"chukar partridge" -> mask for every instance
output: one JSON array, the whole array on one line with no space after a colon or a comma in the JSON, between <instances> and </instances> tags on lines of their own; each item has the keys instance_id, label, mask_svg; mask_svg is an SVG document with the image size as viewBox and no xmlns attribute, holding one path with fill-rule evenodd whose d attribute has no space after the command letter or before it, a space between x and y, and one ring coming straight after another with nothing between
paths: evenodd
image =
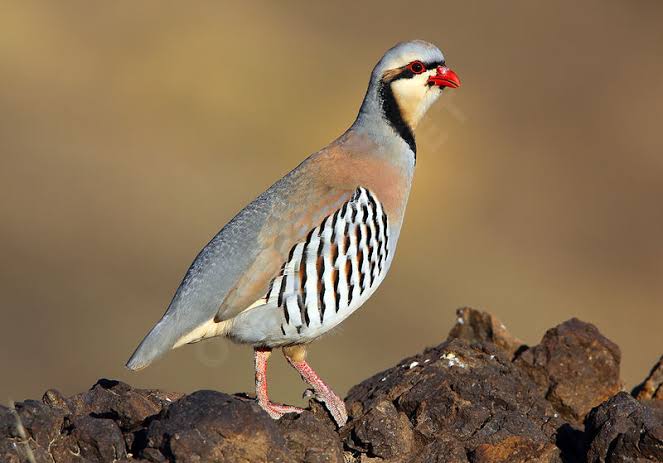
<instances>
[{"instance_id":1,"label":"chukar partridge","mask_svg":"<svg viewBox=\"0 0 663 463\"><path fill-rule=\"evenodd\" d=\"M273 348L282 348L287 359L326 406L340 427L348 420L344 403L319 377L306 362L306 345L342 322L371 296L383 280L393 261L416 164L415 127L445 88L460 87L459 77L446 66L444 56L436 46L423 41L411 41L398 44L385 53L373 70L365 97L355 121L347 131L329 145L307 158L237 214L200 252L185 275L166 312L140 344L126 365L134 371L143 368L170 349L216 336L225 336L236 342L252 345L255 351L256 392L259 404L273 419L302 409L271 402L268 396L266 375L267 361Z\"/></svg>"}]
</instances>

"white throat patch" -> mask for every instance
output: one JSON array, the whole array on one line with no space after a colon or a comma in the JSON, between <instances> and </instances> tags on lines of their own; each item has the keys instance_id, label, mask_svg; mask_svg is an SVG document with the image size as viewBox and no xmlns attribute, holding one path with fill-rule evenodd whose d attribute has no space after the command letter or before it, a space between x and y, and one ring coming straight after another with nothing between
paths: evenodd
<instances>
[{"instance_id":1,"label":"white throat patch","mask_svg":"<svg viewBox=\"0 0 663 463\"><path fill-rule=\"evenodd\" d=\"M434 75L436 71L431 70L407 79L398 79L392 82L391 85L394 97L400 109L403 120L414 130L426 112L441 94L441 89L434 85L432 86L427 84L429 76Z\"/></svg>"}]
</instances>

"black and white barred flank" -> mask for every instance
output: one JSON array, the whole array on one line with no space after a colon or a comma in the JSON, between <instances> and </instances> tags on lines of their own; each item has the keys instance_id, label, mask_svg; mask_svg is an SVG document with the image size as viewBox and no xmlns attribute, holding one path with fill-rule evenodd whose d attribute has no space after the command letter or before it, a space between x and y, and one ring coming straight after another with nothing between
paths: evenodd
<instances>
[{"instance_id":1,"label":"black and white barred flank","mask_svg":"<svg viewBox=\"0 0 663 463\"><path fill-rule=\"evenodd\" d=\"M347 202L333 214L325 218L321 224L309 232L305 241L297 244L291 249L288 259L278 276L273 279L264 302L274 306L283 311L281 330L284 336L297 334L316 336L335 325L364 303L384 277L389 255L389 230L388 219L381 204L372 192L360 186Z\"/></svg>"}]
</instances>

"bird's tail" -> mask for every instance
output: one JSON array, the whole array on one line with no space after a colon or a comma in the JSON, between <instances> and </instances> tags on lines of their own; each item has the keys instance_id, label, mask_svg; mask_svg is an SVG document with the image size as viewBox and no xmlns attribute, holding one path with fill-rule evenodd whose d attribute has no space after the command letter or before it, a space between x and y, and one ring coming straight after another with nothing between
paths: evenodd
<instances>
[{"instance_id":1,"label":"bird's tail","mask_svg":"<svg viewBox=\"0 0 663 463\"><path fill-rule=\"evenodd\" d=\"M139 370L145 368L168 351L186 344L195 343L207 338L226 335L231 323L227 320L217 323L212 318L196 326L191 326L180 323L171 313L167 313L152 329L139 345L125 366L132 370Z\"/></svg>"},{"instance_id":2,"label":"bird's tail","mask_svg":"<svg viewBox=\"0 0 663 463\"><path fill-rule=\"evenodd\" d=\"M174 347L174 340L171 332L173 327L167 321L163 319L157 323L139 345L134 352L126 364L126 367L134 371L143 369L148 366L155 360Z\"/></svg>"}]
</instances>

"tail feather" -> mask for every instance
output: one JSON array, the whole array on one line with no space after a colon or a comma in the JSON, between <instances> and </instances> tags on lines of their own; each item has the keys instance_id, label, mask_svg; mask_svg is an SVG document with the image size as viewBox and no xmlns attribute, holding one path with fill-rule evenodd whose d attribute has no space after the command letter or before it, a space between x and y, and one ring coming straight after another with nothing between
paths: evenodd
<instances>
[{"instance_id":1,"label":"tail feather","mask_svg":"<svg viewBox=\"0 0 663 463\"><path fill-rule=\"evenodd\" d=\"M179 347L185 344L190 344L195 343L207 338L225 335L230 326L230 321L215 322L212 318L195 327L183 327L178 325L170 314L168 314L157 323L143 340L132 355L126 365L130 370L139 370L148 366L155 360L160 357L168 351Z\"/></svg>"},{"instance_id":2,"label":"tail feather","mask_svg":"<svg viewBox=\"0 0 663 463\"><path fill-rule=\"evenodd\" d=\"M176 339L173 339L173 332L172 328L165 317L161 321L156 324L136 349L126 364L126 367L134 371L142 369L148 366L155 360L160 357L173 348Z\"/></svg>"}]
</instances>

